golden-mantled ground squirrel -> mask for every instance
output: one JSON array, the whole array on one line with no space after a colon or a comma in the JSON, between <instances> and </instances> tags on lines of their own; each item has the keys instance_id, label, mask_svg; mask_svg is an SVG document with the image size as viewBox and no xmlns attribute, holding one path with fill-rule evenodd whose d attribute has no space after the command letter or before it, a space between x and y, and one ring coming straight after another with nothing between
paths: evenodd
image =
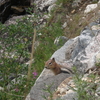
<instances>
[{"instance_id":1,"label":"golden-mantled ground squirrel","mask_svg":"<svg viewBox=\"0 0 100 100\"><path fill-rule=\"evenodd\" d=\"M52 70L55 75L59 74L60 73L71 73L72 74L73 73L71 69L69 68L56 63L55 60L55 58L51 58L53 59L49 59L46 63L45 61L45 68L50 69ZM62 70L62 68L68 69L66 70Z\"/></svg>"}]
</instances>

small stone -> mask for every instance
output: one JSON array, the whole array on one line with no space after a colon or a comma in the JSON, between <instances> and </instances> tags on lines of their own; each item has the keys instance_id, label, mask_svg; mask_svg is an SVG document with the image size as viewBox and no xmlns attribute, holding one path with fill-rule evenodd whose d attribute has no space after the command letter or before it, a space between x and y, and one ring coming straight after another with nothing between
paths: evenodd
<instances>
[{"instance_id":1,"label":"small stone","mask_svg":"<svg viewBox=\"0 0 100 100\"><path fill-rule=\"evenodd\" d=\"M90 4L89 6L88 4L84 12L84 13L88 13L92 11L97 8L97 4Z\"/></svg>"},{"instance_id":2,"label":"small stone","mask_svg":"<svg viewBox=\"0 0 100 100\"><path fill-rule=\"evenodd\" d=\"M100 26L98 25L94 25L90 28L93 30L100 30Z\"/></svg>"},{"instance_id":3,"label":"small stone","mask_svg":"<svg viewBox=\"0 0 100 100\"><path fill-rule=\"evenodd\" d=\"M100 63L100 53L97 53L96 58L95 56L96 62L96 63Z\"/></svg>"},{"instance_id":4,"label":"small stone","mask_svg":"<svg viewBox=\"0 0 100 100\"><path fill-rule=\"evenodd\" d=\"M75 9L71 11L72 14L75 13Z\"/></svg>"},{"instance_id":5,"label":"small stone","mask_svg":"<svg viewBox=\"0 0 100 100\"><path fill-rule=\"evenodd\" d=\"M65 22L62 26L62 28L66 28L67 24L67 22Z\"/></svg>"},{"instance_id":6,"label":"small stone","mask_svg":"<svg viewBox=\"0 0 100 100\"><path fill-rule=\"evenodd\" d=\"M100 87L99 88L98 87L96 91L97 95L99 95L100 97Z\"/></svg>"},{"instance_id":7,"label":"small stone","mask_svg":"<svg viewBox=\"0 0 100 100\"><path fill-rule=\"evenodd\" d=\"M80 4L82 0L74 0L72 4L72 7L75 8L79 6L79 2Z\"/></svg>"},{"instance_id":8,"label":"small stone","mask_svg":"<svg viewBox=\"0 0 100 100\"><path fill-rule=\"evenodd\" d=\"M43 35L41 34L43 33L38 33L39 36Z\"/></svg>"},{"instance_id":9,"label":"small stone","mask_svg":"<svg viewBox=\"0 0 100 100\"><path fill-rule=\"evenodd\" d=\"M5 89L2 87L0 87L0 91L3 91Z\"/></svg>"},{"instance_id":10,"label":"small stone","mask_svg":"<svg viewBox=\"0 0 100 100\"><path fill-rule=\"evenodd\" d=\"M52 9L53 10L56 6L56 4L54 4L48 7L48 10L50 13Z\"/></svg>"},{"instance_id":11,"label":"small stone","mask_svg":"<svg viewBox=\"0 0 100 100\"><path fill-rule=\"evenodd\" d=\"M66 15L66 18L70 18L70 16Z\"/></svg>"},{"instance_id":12,"label":"small stone","mask_svg":"<svg viewBox=\"0 0 100 100\"><path fill-rule=\"evenodd\" d=\"M62 46L68 39L68 38L64 36L60 36L56 38L54 42L54 44L56 44L58 46Z\"/></svg>"},{"instance_id":13,"label":"small stone","mask_svg":"<svg viewBox=\"0 0 100 100\"><path fill-rule=\"evenodd\" d=\"M65 88L61 88L60 90L60 94L66 94L66 89Z\"/></svg>"},{"instance_id":14,"label":"small stone","mask_svg":"<svg viewBox=\"0 0 100 100\"><path fill-rule=\"evenodd\" d=\"M70 21L73 21L73 19L70 19Z\"/></svg>"},{"instance_id":15,"label":"small stone","mask_svg":"<svg viewBox=\"0 0 100 100\"><path fill-rule=\"evenodd\" d=\"M45 15L44 14L43 19L47 19L51 16L49 15Z\"/></svg>"}]
</instances>

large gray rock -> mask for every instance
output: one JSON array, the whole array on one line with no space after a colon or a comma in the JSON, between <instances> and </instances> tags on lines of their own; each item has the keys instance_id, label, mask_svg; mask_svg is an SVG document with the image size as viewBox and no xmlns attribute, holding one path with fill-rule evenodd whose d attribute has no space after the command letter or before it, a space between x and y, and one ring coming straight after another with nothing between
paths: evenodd
<instances>
[{"instance_id":1,"label":"large gray rock","mask_svg":"<svg viewBox=\"0 0 100 100\"><path fill-rule=\"evenodd\" d=\"M48 96L50 96L49 92L47 91L48 92L44 91L44 89L47 90L47 87L50 86L50 91L53 93L55 90L65 78L69 77L69 74L66 74L62 73L55 76L56 75L54 75L49 71L46 70L48 69L44 69L44 70L40 76L37 80L35 84L32 88L30 92L30 96L31 100L46 100L42 97L44 96L48 98Z\"/></svg>"},{"instance_id":2,"label":"large gray rock","mask_svg":"<svg viewBox=\"0 0 100 100\"><path fill-rule=\"evenodd\" d=\"M84 73L89 69L95 66L95 63L98 62L99 57L100 53L100 36L99 24L97 23L90 23L89 27L87 27L82 31L80 36L78 36L75 38L69 40L59 49L53 54L51 58L55 58L57 63L67 66L71 68L72 68L74 65L79 73L80 71L80 74ZM50 70L44 69L43 71L35 83L35 84L32 88L30 92L30 100L45 100L41 97L44 96L48 97L49 95L49 93L42 90L47 88L45 87L51 85L50 90L53 92L58 86L61 82L71 75L62 73L55 76ZM67 95L63 96L62 98L65 100L72 100L72 97ZM90 28L96 25L95 30ZM74 94L69 94L72 95L77 95L73 93ZM27 98L26 100L28 100Z\"/></svg>"},{"instance_id":3,"label":"large gray rock","mask_svg":"<svg viewBox=\"0 0 100 100\"><path fill-rule=\"evenodd\" d=\"M76 48L73 52L74 52L74 56L75 54L77 55L72 57L74 66L76 66L79 71L84 73L85 72L90 68L94 67L95 65L95 61L96 59L95 58L96 54L100 51L99 42L97 41L100 41L100 34L96 35L98 36L94 36L92 39L91 37L86 35L86 38L82 36L79 37L79 41L80 39L79 43Z\"/></svg>"},{"instance_id":4,"label":"large gray rock","mask_svg":"<svg viewBox=\"0 0 100 100\"><path fill-rule=\"evenodd\" d=\"M32 88L30 92L30 96L31 100L43 100L45 99L41 96L45 96L48 97L49 95L49 93L44 91L43 89L46 89L46 86L50 86L51 85L50 91L51 89L52 93L60 84L63 80L72 75L64 73L62 73L55 76L50 70L44 69L43 71L35 83L35 84ZM71 43L72 45L73 41L74 40L69 40L64 46L59 49L53 54L51 58L55 57L53 58L55 58L57 63L61 63L60 64L64 62L66 64L68 64L68 66L71 66L71 64L67 62L65 62L66 60L66 50ZM28 100L27 98L26 100Z\"/></svg>"}]
</instances>

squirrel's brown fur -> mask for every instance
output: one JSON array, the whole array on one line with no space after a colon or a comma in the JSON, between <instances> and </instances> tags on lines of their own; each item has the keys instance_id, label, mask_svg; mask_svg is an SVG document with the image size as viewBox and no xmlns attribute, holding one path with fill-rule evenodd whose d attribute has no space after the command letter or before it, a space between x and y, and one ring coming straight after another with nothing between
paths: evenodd
<instances>
[{"instance_id":1,"label":"squirrel's brown fur","mask_svg":"<svg viewBox=\"0 0 100 100\"><path fill-rule=\"evenodd\" d=\"M72 70L70 68L64 67L60 65L55 62L55 58L51 58L53 59L49 59L46 63L45 61L45 68L50 69L52 70L55 75L56 75L63 72L66 73L64 72L68 73L72 73ZM66 71L64 71L60 68L64 68L68 70Z\"/></svg>"}]
</instances>

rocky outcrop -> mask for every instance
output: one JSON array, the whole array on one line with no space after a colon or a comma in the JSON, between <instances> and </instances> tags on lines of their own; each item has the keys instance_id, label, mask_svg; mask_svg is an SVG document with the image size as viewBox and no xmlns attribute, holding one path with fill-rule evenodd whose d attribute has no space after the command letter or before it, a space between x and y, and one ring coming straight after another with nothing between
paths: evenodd
<instances>
[{"instance_id":1,"label":"rocky outcrop","mask_svg":"<svg viewBox=\"0 0 100 100\"><path fill-rule=\"evenodd\" d=\"M64 66L67 66L71 68L75 67L79 75L83 75L82 81L83 80L92 82L91 78L89 81L87 77L84 77L89 75L89 70L95 70L94 74L95 73L98 73L96 74L100 75L100 67L97 68L95 64L100 62L100 41L100 20L98 20L96 21L91 23L83 29L80 35L72 39L66 40L68 39L64 40L67 41L62 47L55 52L54 53L51 57L51 58L55 58L56 62ZM62 73L55 76L52 72L53 71L47 70L49 69L44 69L41 74L36 81L34 86L32 87L30 92L26 99L27 100L46 100L42 97L45 97L49 99L47 100L50 100L50 95L52 95L48 92L45 91L48 90L48 87L52 93L53 97L53 100L56 100L57 98L58 97L64 100L73 100L73 98L76 100L77 100L77 94L76 92L71 90L69 87L70 86L76 89L75 86L75 85L71 76L73 75L69 74ZM46 7L49 7L52 3L52 2L49 4L48 2L51 1L53 0L48 0L47 3L46 0L42 1L38 0L37 1L35 0L35 2L40 9L42 10ZM97 81L96 79L95 82L97 86L96 91L97 91L96 94L97 98L100 98L99 97L99 90L100 84L97 84L100 82L100 78L97 77ZM56 39L54 43L59 40ZM80 2L81 2L81 0L77 1ZM59 45L59 43L55 44L58 45ZM53 91L57 90L56 91L56 92ZM86 13L87 9L85 12Z\"/></svg>"},{"instance_id":2,"label":"rocky outcrop","mask_svg":"<svg viewBox=\"0 0 100 100\"><path fill-rule=\"evenodd\" d=\"M44 98L44 96L48 98L48 96L49 96L51 95L47 92L46 92L48 89L49 87L51 92L52 90L52 94L55 90L66 77L69 77L69 74L59 74L55 76L49 71L45 70L44 69L42 76L40 76L40 77L36 82L36 83L33 87L30 93L30 96L31 100L34 100L32 99L37 100L44 100L43 96ZM52 74L47 74L50 73Z\"/></svg>"},{"instance_id":3,"label":"rocky outcrop","mask_svg":"<svg viewBox=\"0 0 100 100\"><path fill-rule=\"evenodd\" d=\"M85 74L87 71L88 70L94 67L95 67L95 63L97 62L97 55L99 55L100 53L100 34L99 23L97 22L92 22L94 23L90 23L89 27L83 28L85 29L81 32L80 36L78 36L75 38L69 40L59 49L53 54L51 58L55 58L57 62L65 66L69 66L71 67L75 66L77 70L80 74ZM45 68L37 80L35 84L32 88L30 92L30 96L31 100L44 100L42 96L44 96L48 97L49 95L49 94L44 92L43 89L46 89L46 86L50 86L51 84L51 91L54 91L59 84L65 79L69 76L71 76L72 75L62 73L57 75L58 76L54 76L51 71L49 71L46 69ZM69 96L64 96L64 98L68 98L63 100L73 100L70 98L67 97ZM95 25L95 29L93 28ZM98 58L99 60L99 57Z\"/></svg>"}]
</instances>

